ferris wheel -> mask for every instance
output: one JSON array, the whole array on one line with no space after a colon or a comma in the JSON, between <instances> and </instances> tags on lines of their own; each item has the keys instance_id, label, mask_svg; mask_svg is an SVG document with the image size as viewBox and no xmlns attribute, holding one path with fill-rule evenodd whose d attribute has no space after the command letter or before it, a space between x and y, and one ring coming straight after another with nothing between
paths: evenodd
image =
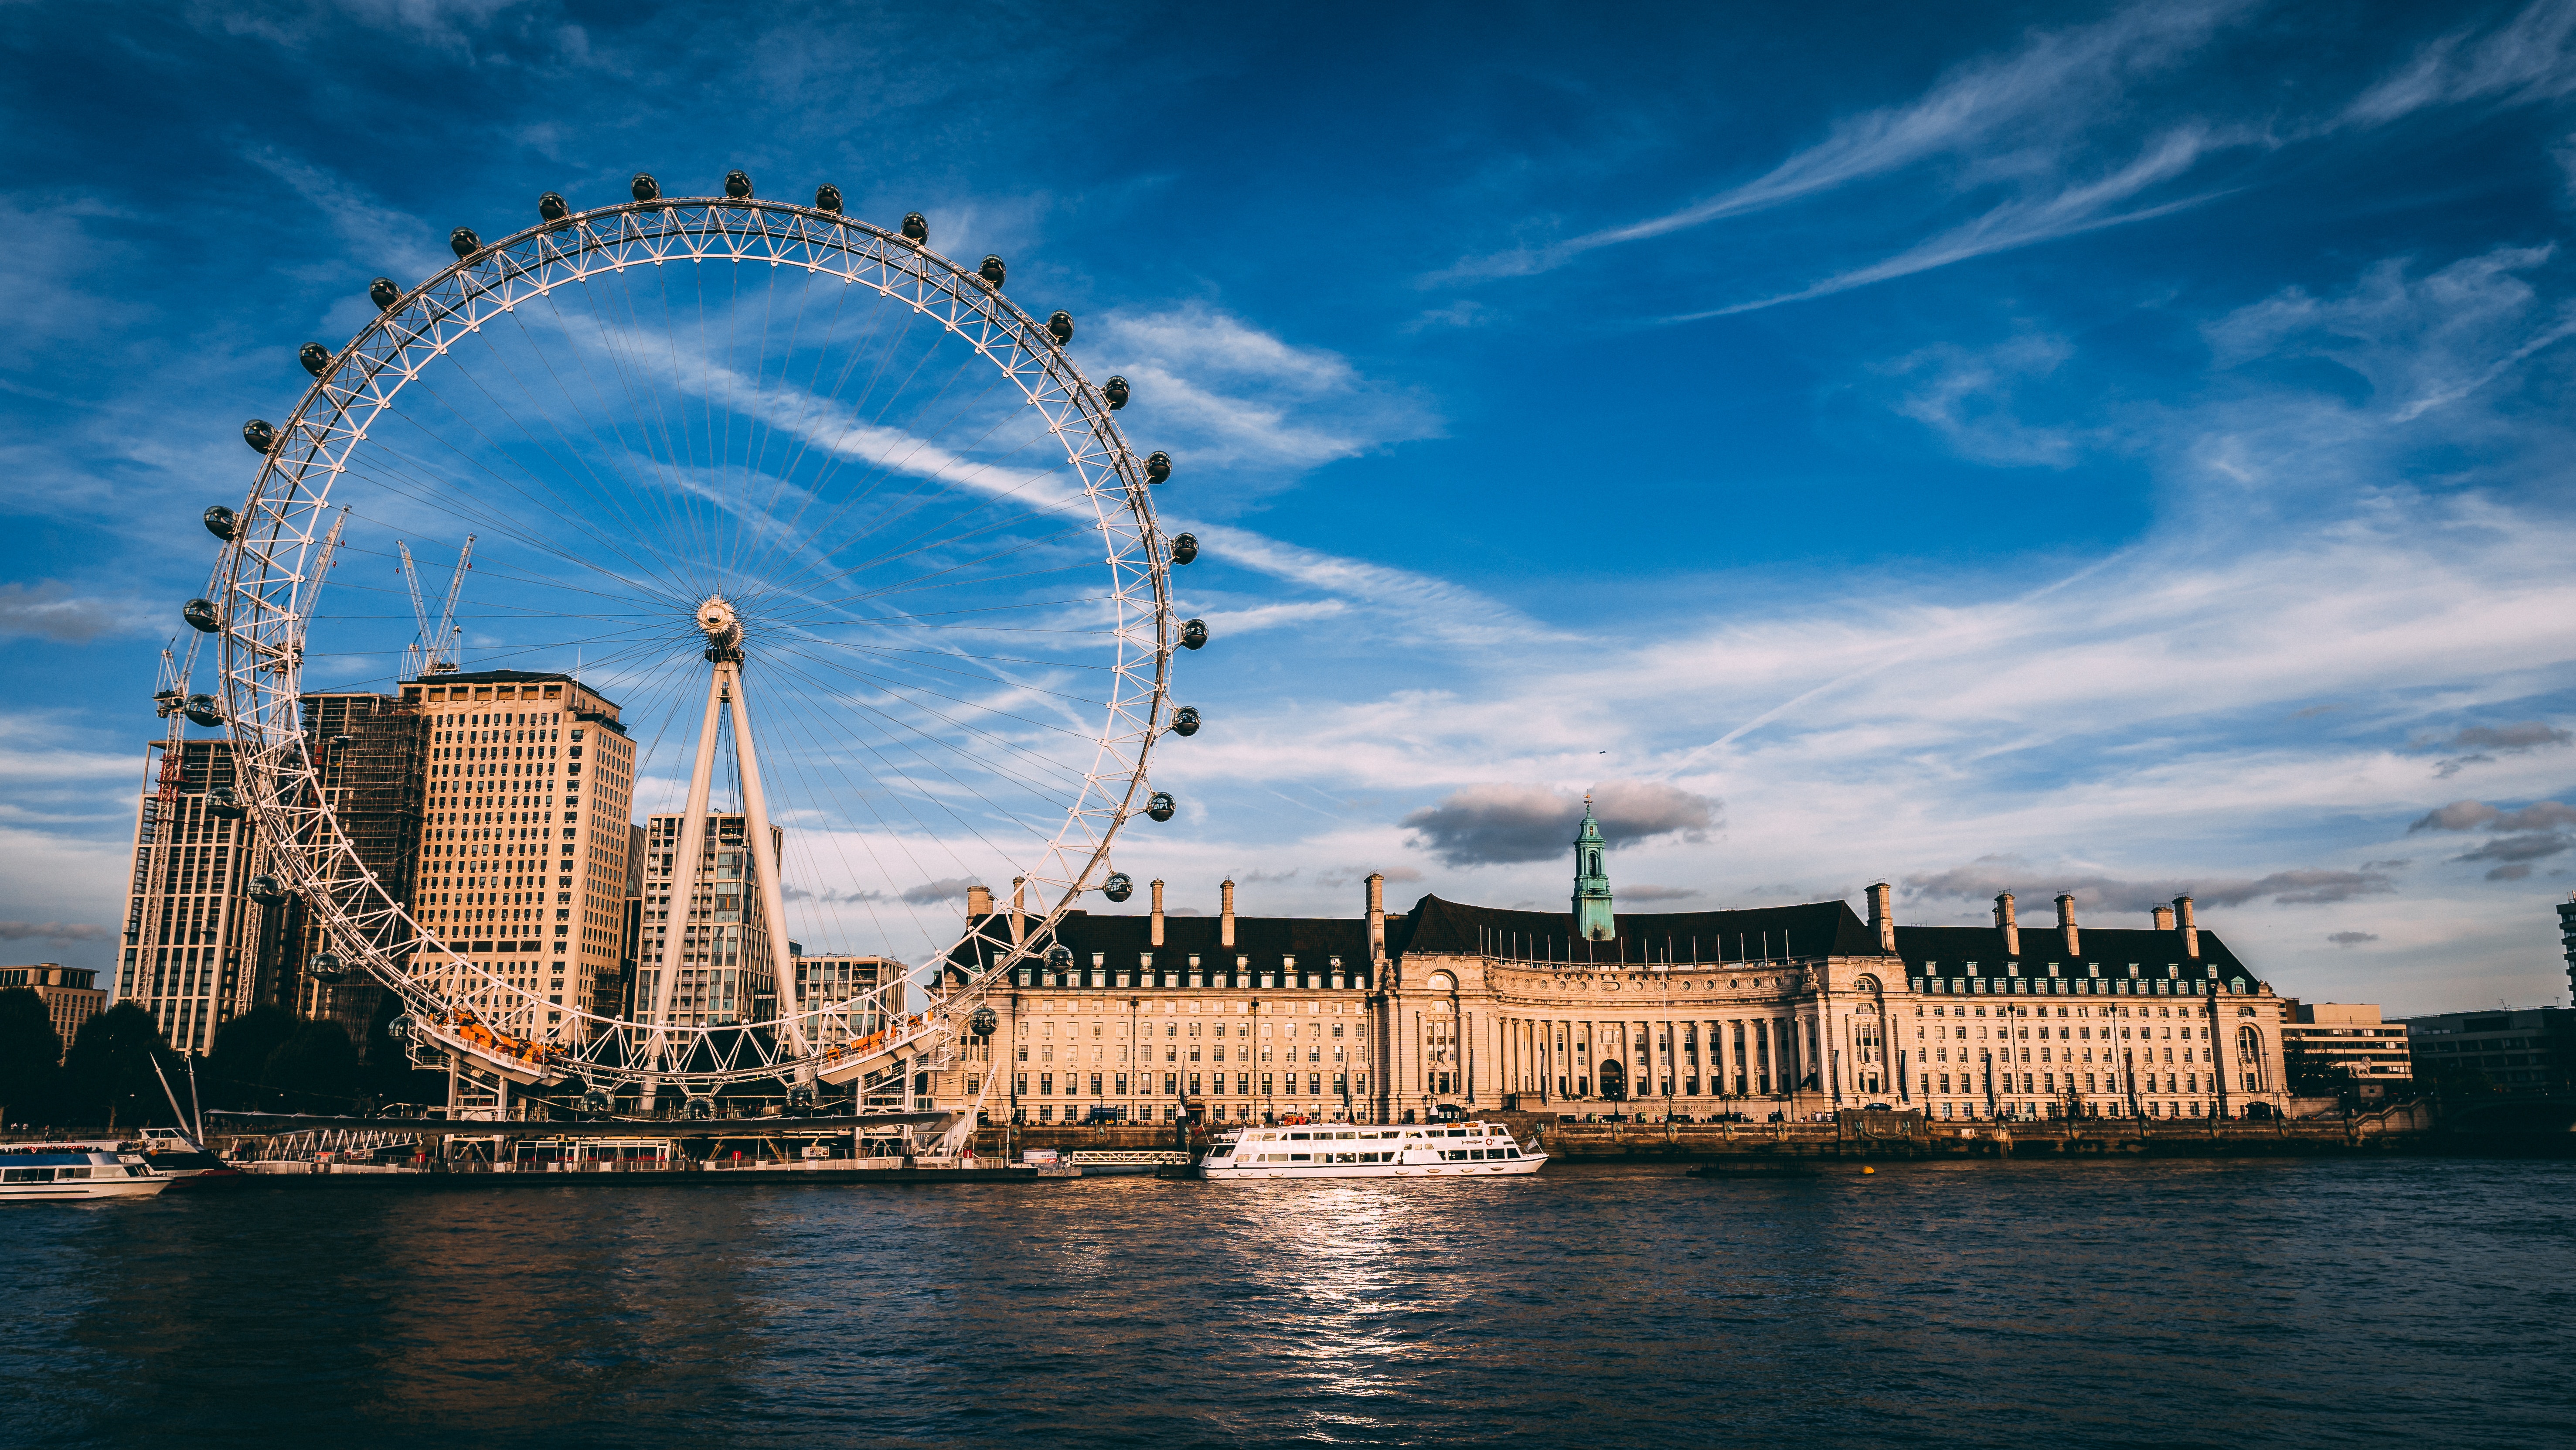
<instances>
[{"instance_id":1,"label":"ferris wheel","mask_svg":"<svg viewBox=\"0 0 2576 1450\"><path fill-rule=\"evenodd\" d=\"M1169 696L1175 651L1205 644L1205 624L1176 617L1170 569L1195 557L1196 541L1158 528L1152 490L1173 472L1165 453L1137 456L1116 424L1128 383L1088 381L1067 354L1075 319L1061 310L1041 320L1008 300L1000 256L968 269L934 251L920 213L890 232L848 216L830 185L808 206L761 199L738 170L717 197L671 198L640 174L628 202L581 212L547 192L536 225L491 244L459 227L453 264L410 288L379 277L367 293L374 314L344 346L303 345L310 384L283 422L244 425L259 462L243 508L208 511L223 552L188 622L219 639L222 704L241 783L226 807L254 821L272 899L301 898L328 941L315 974L362 974L401 996L413 1043L488 1078L579 1090L600 1106L772 1080L797 1096L953 1063L960 1038L990 1033L986 992L1046 944L1087 893L1126 900L1112 845L1133 816L1168 821L1178 807L1147 775L1158 737L1199 727ZM304 702L335 691L400 696L419 756L415 852L393 871L368 843ZM790 935L903 963L845 988L800 984ZM622 929L639 945L622 994L579 969ZM415 560L447 569L446 613L427 619ZM1007 882L1012 908L959 915L966 889ZM489 940L515 931L532 956L496 957ZM640 894L599 862L654 880Z\"/></svg>"}]
</instances>

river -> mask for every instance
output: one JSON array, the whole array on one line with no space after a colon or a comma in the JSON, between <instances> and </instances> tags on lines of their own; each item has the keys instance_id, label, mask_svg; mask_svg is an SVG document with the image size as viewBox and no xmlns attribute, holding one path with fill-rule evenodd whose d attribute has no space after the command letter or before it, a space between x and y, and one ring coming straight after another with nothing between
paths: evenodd
<instances>
[{"instance_id":1,"label":"river","mask_svg":"<svg viewBox=\"0 0 2576 1450\"><path fill-rule=\"evenodd\" d=\"M900 1189L758 1187L405 1191L175 1190L149 1203L15 1205L4 1211L0 1439L11 1445L395 1447L1068 1444L1939 1446L2576 1445L2576 1164L2390 1159L2371 1161L1932 1164L1833 1169L1824 1178L1705 1182L1668 1167L1563 1166L1521 1180L1217 1185L1132 1179Z\"/></svg>"}]
</instances>

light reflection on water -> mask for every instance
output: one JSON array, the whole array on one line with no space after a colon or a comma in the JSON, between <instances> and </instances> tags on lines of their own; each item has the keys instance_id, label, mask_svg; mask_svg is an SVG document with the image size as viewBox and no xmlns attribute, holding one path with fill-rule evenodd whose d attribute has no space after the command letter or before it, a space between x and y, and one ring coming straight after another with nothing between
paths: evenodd
<instances>
[{"instance_id":1,"label":"light reflection on water","mask_svg":"<svg viewBox=\"0 0 2576 1450\"><path fill-rule=\"evenodd\" d=\"M2361 1444L2404 1434L2436 1445L2570 1443L2576 1266L2576 1164L2397 1162L1938 1165L1802 1180L1698 1181L1666 1168L1567 1167L1477 1184L1379 1180L1215 1185L1127 1179L906 1191L799 1188L173 1193L149 1204L14 1207L0 1251L12 1308L0 1321L0 1443L345 1445L975 1444L1043 1434L1071 1444L1460 1444L1620 1439L1681 1444Z\"/></svg>"}]
</instances>

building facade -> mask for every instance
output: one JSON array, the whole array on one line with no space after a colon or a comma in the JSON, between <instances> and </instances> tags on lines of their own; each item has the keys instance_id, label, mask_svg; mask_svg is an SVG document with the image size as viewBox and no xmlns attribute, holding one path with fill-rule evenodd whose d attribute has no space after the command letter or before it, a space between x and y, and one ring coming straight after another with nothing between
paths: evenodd
<instances>
[{"instance_id":1,"label":"building facade","mask_svg":"<svg viewBox=\"0 0 2576 1450\"><path fill-rule=\"evenodd\" d=\"M2376 1004L2309 1003L2289 998L2282 999L2284 1062L2295 1084L2312 1091L2322 1084L2372 1100L2403 1094L2412 1078L2407 1025L2383 1020L2381 1010Z\"/></svg>"},{"instance_id":2,"label":"building facade","mask_svg":"<svg viewBox=\"0 0 2576 1450\"><path fill-rule=\"evenodd\" d=\"M1594 904L1610 906L1606 845L1588 812L1575 844L1576 892L1567 915L1466 906L1431 895L1392 915L1373 876L1359 919L1238 917L1229 881L1214 917L1165 915L1159 881L1146 916L1069 913L995 998L1005 1059L986 1110L1026 1121L1167 1120L1194 1109L1229 1123L1294 1115L1397 1120L1494 1109L1772 1121L1881 1104L1951 1121L2070 1116L2180 1119L2275 1114L2287 1104L2279 1001L2180 900L2147 930L2083 929L2063 896L2055 926L2024 935L2006 895L1990 928L1896 926L1887 885L1872 886L1867 920L1839 901L1734 911L1609 915L1606 935ZM936 1085L942 1100L973 1097L961 1071ZM991 901L977 891L969 914L986 921Z\"/></svg>"},{"instance_id":3,"label":"building facade","mask_svg":"<svg viewBox=\"0 0 2576 1450\"><path fill-rule=\"evenodd\" d=\"M495 998L491 1026L536 1040L568 1036L567 1008L615 1016L621 1008L635 749L613 703L566 674L497 670L439 673L403 684L402 703L421 717L422 816L412 908L422 927L452 950L544 1001ZM444 951L424 956L426 964L447 960Z\"/></svg>"},{"instance_id":4,"label":"building facade","mask_svg":"<svg viewBox=\"0 0 2576 1450\"><path fill-rule=\"evenodd\" d=\"M2576 1011L2562 1006L2414 1016L2396 1024L2409 1033L2413 1075L2430 1086L2450 1091L2563 1091L2576 1086Z\"/></svg>"},{"instance_id":5,"label":"building facade","mask_svg":"<svg viewBox=\"0 0 2576 1450\"><path fill-rule=\"evenodd\" d=\"M772 1021L778 1016L778 985L771 924L766 920L758 853L746 849L746 815L710 813L701 834L700 854L682 916L683 935L667 1021L674 1026L713 1027ZM650 815L644 826L645 877L641 934L633 995L636 1018L649 1021L657 1003L684 817L683 813ZM780 860L784 831L773 825L769 860Z\"/></svg>"},{"instance_id":6,"label":"building facade","mask_svg":"<svg viewBox=\"0 0 2576 1450\"><path fill-rule=\"evenodd\" d=\"M301 721L322 796L340 832L351 842L359 867L373 874L395 900L412 900L424 834L426 720L399 696L360 692L308 693L299 700ZM322 925L300 899L286 901L265 914L262 944L263 978L273 999L302 1015L338 1021L356 1042L364 1042L385 991L362 973L324 982L306 971L306 964L327 949ZM396 947L390 922L380 947Z\"/></svg>"},{"instance_id":7,"label":"building facade","mask_svg":"<svg viewBox=\"0 0 2576 1450\"><path fill-rule=\"evenodd\" d=\"M44 1004L50 1023L61 1040L65 1056L80 1025L103 1009L108 993L95 985L96 970L64 967L57 963L40 963L21 966L0 966L0 989L25 988L33 990Z\"/></svg>"},{"instance_id":8,"label":"building facade","mask_svg":"<svg viewBox=\"0 0 2576 1450\"><path fill-rule=\"evenodd\" d=\"M129 892L110 1000L133 1003L150 1013L174 1051L210 1054L219 1027L262 999L265 984L261 958L262 910L248 892L253 869L252 831L237 807L225 808L213 793L238 789L230 742L174 738L150 743L149 783L138 801Z\"/></svg>"}]
</instances>

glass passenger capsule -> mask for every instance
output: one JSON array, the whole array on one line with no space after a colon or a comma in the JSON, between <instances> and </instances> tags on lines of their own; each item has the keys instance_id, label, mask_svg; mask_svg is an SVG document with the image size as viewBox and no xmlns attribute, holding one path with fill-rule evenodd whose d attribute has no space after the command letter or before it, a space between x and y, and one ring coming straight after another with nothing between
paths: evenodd
<instances>
[{"instance_id":1,"label":"glass passenger capsule","mask_svg":"<svg viewBox=\"0 0 2576 1450\"><path fill-rule=\"evenodd\" d=\"M229 541L239 536L239 519L235 512L226 506L216 505L205 510L202 521L207 530L217 538Z\"/></svg>"},{"instance_id":2,"label":"glass passenger capsule","mask_svg":"<svg viewBox=\"0 0 2576 1450\"><path fill-rule=\"evenodd\" d=\"M1172 537L1170 549L1171 562L1177 565L1185 565L1194 561L1198 554L1198 542L1192 533L1184 532Z\"/></svg>"},{"instance_id":3,"label":"glass passenger capsule","mask_svg":"<svg viewBox=\"0 0 2576 1450\"><path fill-rule=\"evenodd\" d=\"M1176 813L1176 804L1172 796L1167 792L1157 791L1149 798L1145 812L1150 818L1158 822L1168 821Z\"/></svg>"},{"instance_id":4,"label":"glass passenger capsule","mask_svg":"<svg viewBox=\"0 0 2576 1450\"><path fill-rule=\"evenodd\" d=\"M1193 618L1184 623L1180 642L1183 647L1194 650L1201 648L1208 640L1208 629L1203 620Z\"/></svg>"},{"instance_id":5,"label":"glass passenger capsule","mask_svg":"<svg viewBox=\"0 0 2576 1450\"><path fill-rule=\"evenodd\" d=\"M1102 887L1102 895L1111 902L1124 902L1133 895L1133 882L1131 877L1123 872L1113 872L1105 878Z\"/></svg>"},{"instance_id":6,"label":"glass passenger capsule","mask_svg":"<svg viewBox=\"0 0 2576 1450\"><path fill-rule=\"evenodd\" d=\"M1201 727L1202 717L1197 708L1184 705L1175 712L1171 725L1172 732L1186 738L1195 735Z\"/></svg>"}]
</instances>

